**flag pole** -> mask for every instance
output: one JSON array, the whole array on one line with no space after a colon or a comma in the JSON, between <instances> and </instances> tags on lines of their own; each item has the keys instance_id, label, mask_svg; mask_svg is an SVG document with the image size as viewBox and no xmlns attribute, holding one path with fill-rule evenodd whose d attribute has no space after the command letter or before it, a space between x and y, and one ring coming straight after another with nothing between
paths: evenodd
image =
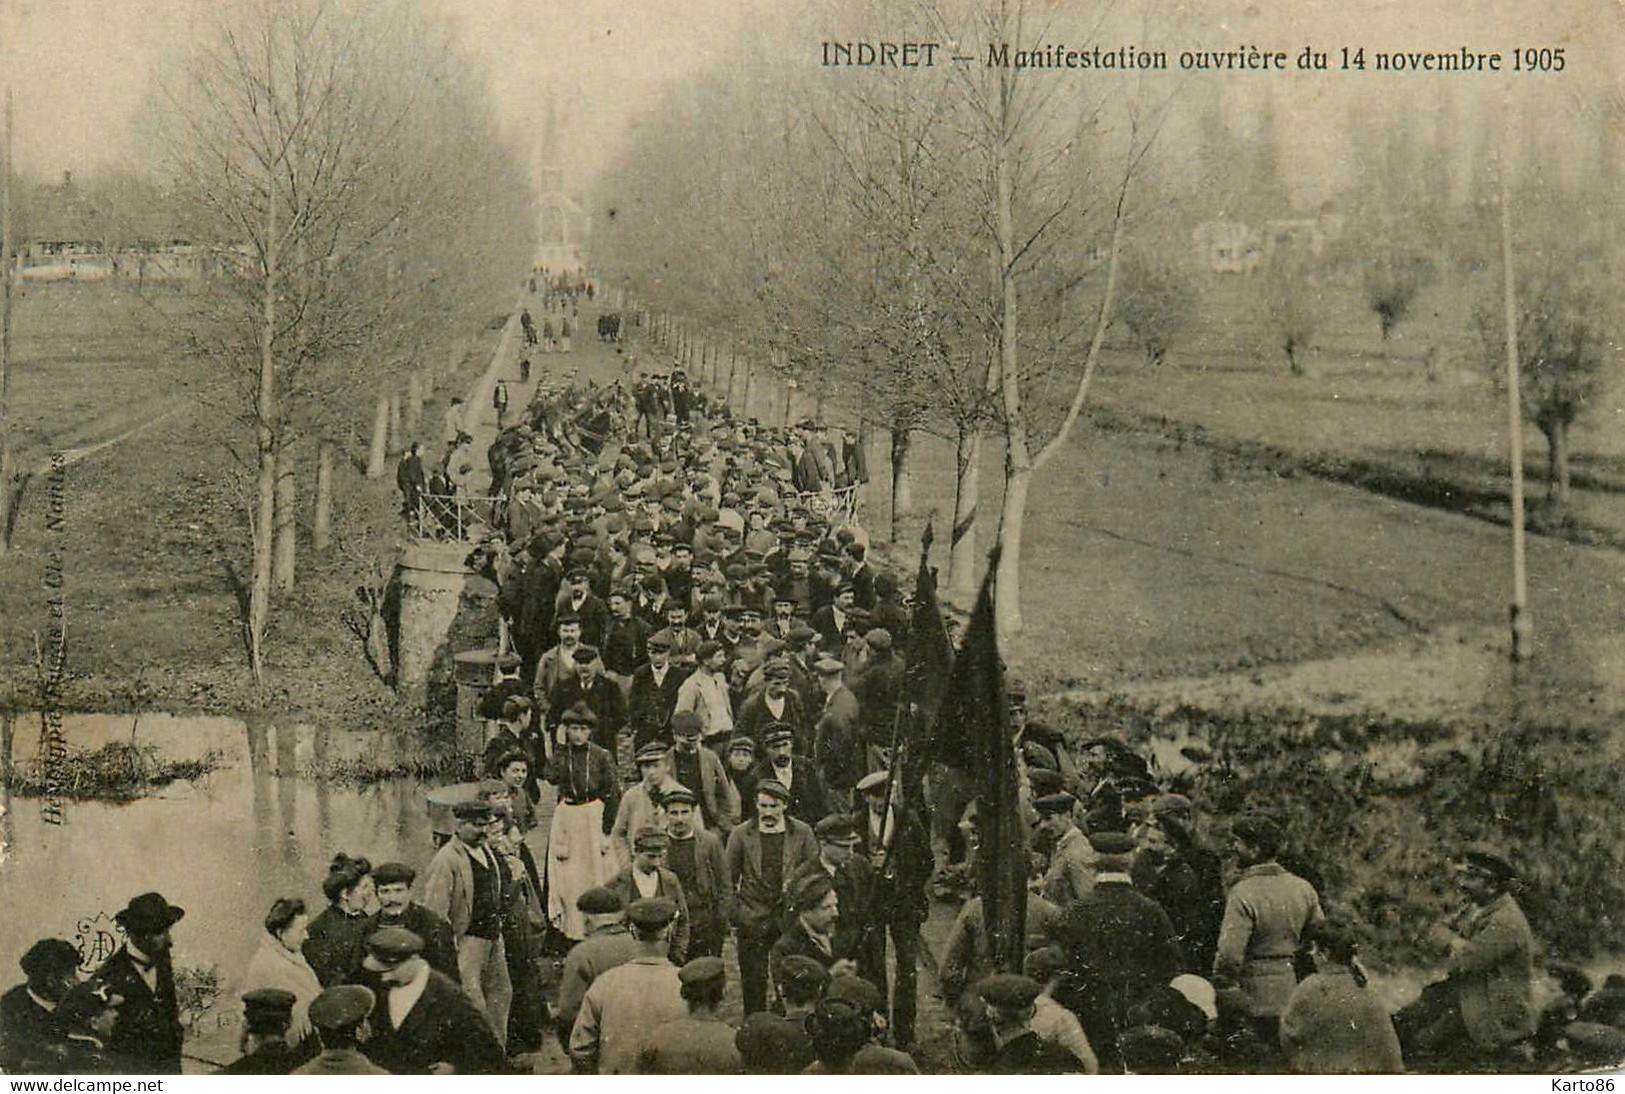
<instances>
[{"instance_id":1,"label":"flag pole","mask_svg":"<svg viewBox=\"0 0 1625 1094\"><path fill-rule=\"evenodd\" d=\"M895 830L888 836L886 825L892 808L895 791L902 772L901 753L907 744L900 744L899 739L904 709L912 705L907 696L913 690L904 688L895 707L888 761L889 766L883 810L881 816L881 837L884 844L880 877L885 878L893 867L892 858L895 841ZM932 526L935 514L934 508L928 516L921 538L921 563L922 569L934 538ZM909 665L904 672L919 672L922 666Z\"/></svg>"}]
</instances>

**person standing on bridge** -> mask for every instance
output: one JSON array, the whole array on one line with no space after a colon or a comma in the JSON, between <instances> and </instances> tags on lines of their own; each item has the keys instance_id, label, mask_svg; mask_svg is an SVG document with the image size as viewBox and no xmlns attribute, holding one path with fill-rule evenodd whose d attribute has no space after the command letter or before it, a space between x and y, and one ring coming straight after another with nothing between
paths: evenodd
<instances>
[{"instance_id":1,"label":"person standing on bridge","mask_svg":"<svg viewBox=\"0 0 1625 1094\"><path fill-rule=\"evenodd\" d=\"M510 396L505 380L498 380L493 390L492 399L492 405L496 412L499 430L505 428L505 414L510 402Z\"/></svg>"},{"instance_id":2,"label":"person standing on bridge","mask_svg":"<svg viewBox=\"0 0 1625 1094\"><path fill-rule=\"evenodd\" d=\"M410 522L416 519L420 497L427 489L427 480L421 457L421 445L415 441L402 458L397 469L397 484L402 496L402 516Z\"/></svg>"}]
</instances>

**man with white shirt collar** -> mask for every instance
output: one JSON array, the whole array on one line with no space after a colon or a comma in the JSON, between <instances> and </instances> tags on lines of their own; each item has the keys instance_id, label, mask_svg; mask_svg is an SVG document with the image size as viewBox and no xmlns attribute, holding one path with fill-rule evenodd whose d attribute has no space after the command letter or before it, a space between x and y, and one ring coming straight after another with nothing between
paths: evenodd
<instances>
[{"instance_id":1,"label":"man with white shirt collar","mask_svg":"<svg viewBox=\"0 0 1625 1094\"><path fill-rule=\"evenodd\" d=\"M431 969L421 955L423 939L402 927L388 927L368 937L364 968L377 975L383 990L371 1025L372 1035L363 1048L369 1060L393 1074L491 1074L503 1070L504 1053L481 1012L448 977Z\"/></svg>"},{"instance_id":2,"label":"man with white shirt collar","mask_svg":"<svg viewBox=\"0 0 1625 1094\"><path fill-rule=\"evenodd\" d=\"M790 725L780 722L769 724L763 731L762 738L765 754L758 773L758 780L775 779L790 791L789 815L813 826L828 813L827 798L821 778L811 759L795 754L795 733Z\"/></svg>"},{"instance_id":3,"label":"man with white shirt collar","mask_svg":"<svg viewBox=\"0 0 1625 1094\"><path fill-rule=\"evenodd\" d=\"M451 922L463 990L476 1007L484 1012L499 1043L505 1043L513 991L507 964L504 931L505 908L502 896L510 882L504 860L487 846L488 825L495 811L489 801L475 800L456 803L451 809L458 825L455 837L440 848L426 869L423 881L423 905Z\"/></svg>"},{"instance_id":4,"label":"man with white shirt collar","mask_svg":"<svg viewBox=\"0 0 1625 1094\"><path fill-rule=\"evenodd\" d=\"M630 906L641 900L660 898L670 901L676 908L669 930L670 956L675 965L686 961L690 934L688 902L681 881L665 864L670 841L668 835L660 828L649 826L638 831L633 840L631 864L606 884L605 888L616 893Z\"/></svg>"},{"instance_id":5,"label":"man with white shirt collar","mask_svg":"<svg viewBox=\"0 0 1625 1094\"><path fill-rule=\"evenodd\" d=\"M151 891L131 899L130 904L113 918L125 933L127 941L95 974L111 991L125 999L107 1043L108 1050L132 1060L132 1069L159 1074L180 1074L182 1033L171 958L171 929L185 914L183 909L170 905L162 895Z\"/></svg>"}]
</instances>

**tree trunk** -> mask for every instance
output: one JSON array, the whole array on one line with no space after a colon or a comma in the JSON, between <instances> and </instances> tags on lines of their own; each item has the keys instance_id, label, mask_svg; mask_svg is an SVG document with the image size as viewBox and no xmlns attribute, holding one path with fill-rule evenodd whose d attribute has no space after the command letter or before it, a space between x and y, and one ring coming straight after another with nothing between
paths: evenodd
<instances>
[{"instance_id":1,"label":"tree trunk","mask_svg":"<svg viewBox=\"0 0 1625 1094\"><path fill-rule=\"evenodd\" d=\"M366 474L367 479L376 479L383 476L386 464L389 414L389 400L387 394L380 394L376 408L371 438Z\"/></svg>"},{"instance_id":2,"label":"tree trunk","mask_svg":"<svg viewBox=\"0 0 1625 1094\"><path fill-rule=\"evenodd\" d=\"M743 388L740 403L739 415L748 421L750 417L750 404L752 373L751 359L747 358L744 364L743 375Z\"/></svg>"},{"instance_id":3,"label":"tree trunk","mask_svg":"<svg viewBox=\"0 0 1625 1094\"><path fill-rule=\"evenodd\" d=\"M421 424L423 400L423 389L421 371L415 367L409 371L403 425L410 444L410 438L416 435Z\"/></svg>"},{"instance_id":4,"label":"tree trunk","mask_svg":"<svg viewBox=\"0 0 1625 1094\"><path fill-rule=\"evenodd\" d=\"M1566 513L1570 503L1570 471L1568 455L1568 427L1562 423L1556 423L1546 434L1548 442L1548 499L1558 513Z\"/></svg>"},{"instance_id":5,"label":"tree trunk","mask_svg":"<svg viewBox=\"0 0 1625 1094\"><path fill-rule=\"evenodd\" d=\"M283 593L292 591L295 583L297 539L297 511L296 469L292 446L284 443L277 453L276 464L274 569L273 574L275 590Z\"/></svg>"},{"instance_id":6,"label":"tree trunk","mask_svg":"<svg viewBox=\"0 0 1625 1094\"><path fill-rule=\"evenodd\" d=\"M894 421L890 430L891 498L890 541L894 543L898 540L900 520L912 511L912 490L911 473L908 458L911 441L911 433L906 423Z\"/></svg>"},{"instance_id":7,"label":"tree trunk","mask_svg":"<svg viewBox=\"0 0 1625 1094\"><path fill-rule=\"evenodd\" d=\"M266 210L266 238L260 341L260 373L256 399L257 499L252 538L253 555L249 602L248 639L251 668L257 687L264 684L264 640L269 618L271 592L275 509L277 443L274 340L277 320L276 293L279 260L275 193L273 186Z\"/></svg>"},{"instance_id":8,"label":"tree trunk","mask_svg":"<svg viewBox=\"0 0 1625 1094\"><path fill-rule=\"evenodd\" d=\"M730 346L730 361L723 401L731 407L733 399L734 379L737 366L737 346Z\"/></svg>"},{"instance_id":9,"label":"tree trunk","mask_svg":"<svg viewBox=\"0 0 1625 1094\"><path fill-rule=\"evenodd\" d=\"M397 455L406 448L402 428L403 424L402 416L401 399L399 392L391 391L388 398L387 442L386 451L389 456Z\"/></svg>"},{"instance_id":10,"label":"tree trunk","mask_svg":"<svg viewBox=\"0 0 1625 1094\"><path fill-rule=\"evenodd\" d=\"M976 529L979 498L979 479L982 433L980 429L961 425L956 445L956 481L954 519L951 534L947 583L947 598L950 603L969 609L974 603L978 587L976 571L978 562Z\"/></svg>"},{"instance_id":11,"label":"tree trunk","mask_svg":"<svg viewBox=\"0 0 1625 1094\"><path fill-rule=\"evenodd\" d=\"M325 552L330 548L331 534L332 480L334 458L332 444L324 443L319 446L315 510L312 534L312 548L318 552Z\"/></svg>"},{"instance_id":12,"label":"tree trunk","mask_svg":"<svg viewBox=\"0 0 1625 1094\"><path fill-rule=\"evenodd\" d=\"M1018 343L1018 289L1015 267L1017 257L1012 192L1014 184L1008 136L1014 81L1001 73L999 132L995 156L996 252L1001 289L999 355L999 378L1006 430L1005 481L999 528L1000 553L995 590L995 629L1001 647L1023 630L1020 596L1021 540L1027 494L1033 470L1021 400Z\"/></svg>"},{"instance_id":13,"label":"tree trunk","mask_svg":"<svg viewBox=\"0 0 1625 1094\"><path fill-rule=\"evenodd\" d=\"M1023 629L1023 619L1020 602L1020 565L1025 514L1028 492L1034 472L1031 467L1012 468L1007 458L1004 498L1002 502L999 531L1000 554L996 582L995 624L1001 646Z\"/></svg>"}]
</instances>

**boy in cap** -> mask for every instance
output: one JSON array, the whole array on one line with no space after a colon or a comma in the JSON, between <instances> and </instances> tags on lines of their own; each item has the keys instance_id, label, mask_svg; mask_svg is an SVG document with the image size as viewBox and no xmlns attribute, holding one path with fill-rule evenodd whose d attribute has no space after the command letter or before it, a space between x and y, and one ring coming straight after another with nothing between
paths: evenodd
<instances>
[{"instance_id":1,"label":"boy in cap","mask_svg":"<svg viewBox=\"0 0 1625 1094\"><path fill-rule=\"evenodd\" d=\"M587 990L570 1036L569 1050L574 1070L579 1074L630 1074L652 1030L666 1022L686 1016L677 967L669 960L670 932L678 909L672 901L660 897L635 901L627 911L638 947L638 956L601 974Z\"/></svg>"},{"instance_id":2,"label":"boy in cap","mask_svg":"<svg viewBox=\"0 0 1625 1094\"><path fill-rule=\"evenodd\" d=\"M401 927L388 927L367 938L363 968L377 976L381 989L376 1001L376 1015L364 1052L373 1063L394 1074L493 1074L503 1070L506 1055L482 1012L451 979L431 969L422 957L423 939Z\"/></svg>"},{"instance_id":3,"label":"boy in cap","mask_svg":"<svg viewBox=\"0 0 1625 1094\"><path fill-rule=\"evenodd\" d=\"M66 940L50 938L35 942L19 961L27 982L9 989L0 999L0 1070L15 1074L35 1073L34 1062L47 1045L58 1040L63 1035L55 1012L63 997L78 983L79 952Z\"/></svg>"},{"instance_id":4,"label":"boy in cap","mask_svg":"<svg viewBox=\"0 0 1625 1094\"><path fill-rule=\"evenodd\" d=\"M638 749L634 758L641 780L623 792L610 834L615 846L619 864L623 867L632 861L632 837L645 828L664 828L665 820L662 804L665 794L680 785L668 772L666 750L660 743L651 741Z\"/></svg>"},{"instance_id":5,"label":"boy in cap","mask_svg":"<svg viewBox=\"0 0 1625 1094\"><path fill-rule=\"evenodd\" d=\"M688 1009L687 1017L670 1021L654 1029L638 1054L633 1070L637 1074L696 1075L730 1075L743 1073L743 1061L735 1043L736 1033L717 1013L722 1003L725 989L725 967L719 956L701 956L687 963L679 970L680 994Z\"/></svg>"},{"instance_id":6,"label":"boy in cap","mask_svg":"<svg viewBox=\"0 0 1625 1094\"><path fill-rule=\"evenodd\" d=\"M309 1017L322 1044L322 1051L316 1058L293 1070L292 1074L309 1075L380 1075L389 1073L373 1063L358 1049L362 1026L375 1007L375 997L372 991L360 985L339 985L325 990L309 1007Z\"/></svg>"},{"instance_id":7,"label":"boy in cap","mask_svg":"<svg viewBox=\"0 0 1625 1094\"><path fill-rule=\"evenodd\" d=\"M687 899L681 883L675 874L665 866L665 860L670 841L666 833L658 827L648 826L639 831L633 839L631 863L604 886L621 896L629 906L641 900L660 898L671 901L675 909L674 918L668 932L671 944L671 958L674 965L686 960L689 937L689 916Z\"/></svg>"}]
</instances>

